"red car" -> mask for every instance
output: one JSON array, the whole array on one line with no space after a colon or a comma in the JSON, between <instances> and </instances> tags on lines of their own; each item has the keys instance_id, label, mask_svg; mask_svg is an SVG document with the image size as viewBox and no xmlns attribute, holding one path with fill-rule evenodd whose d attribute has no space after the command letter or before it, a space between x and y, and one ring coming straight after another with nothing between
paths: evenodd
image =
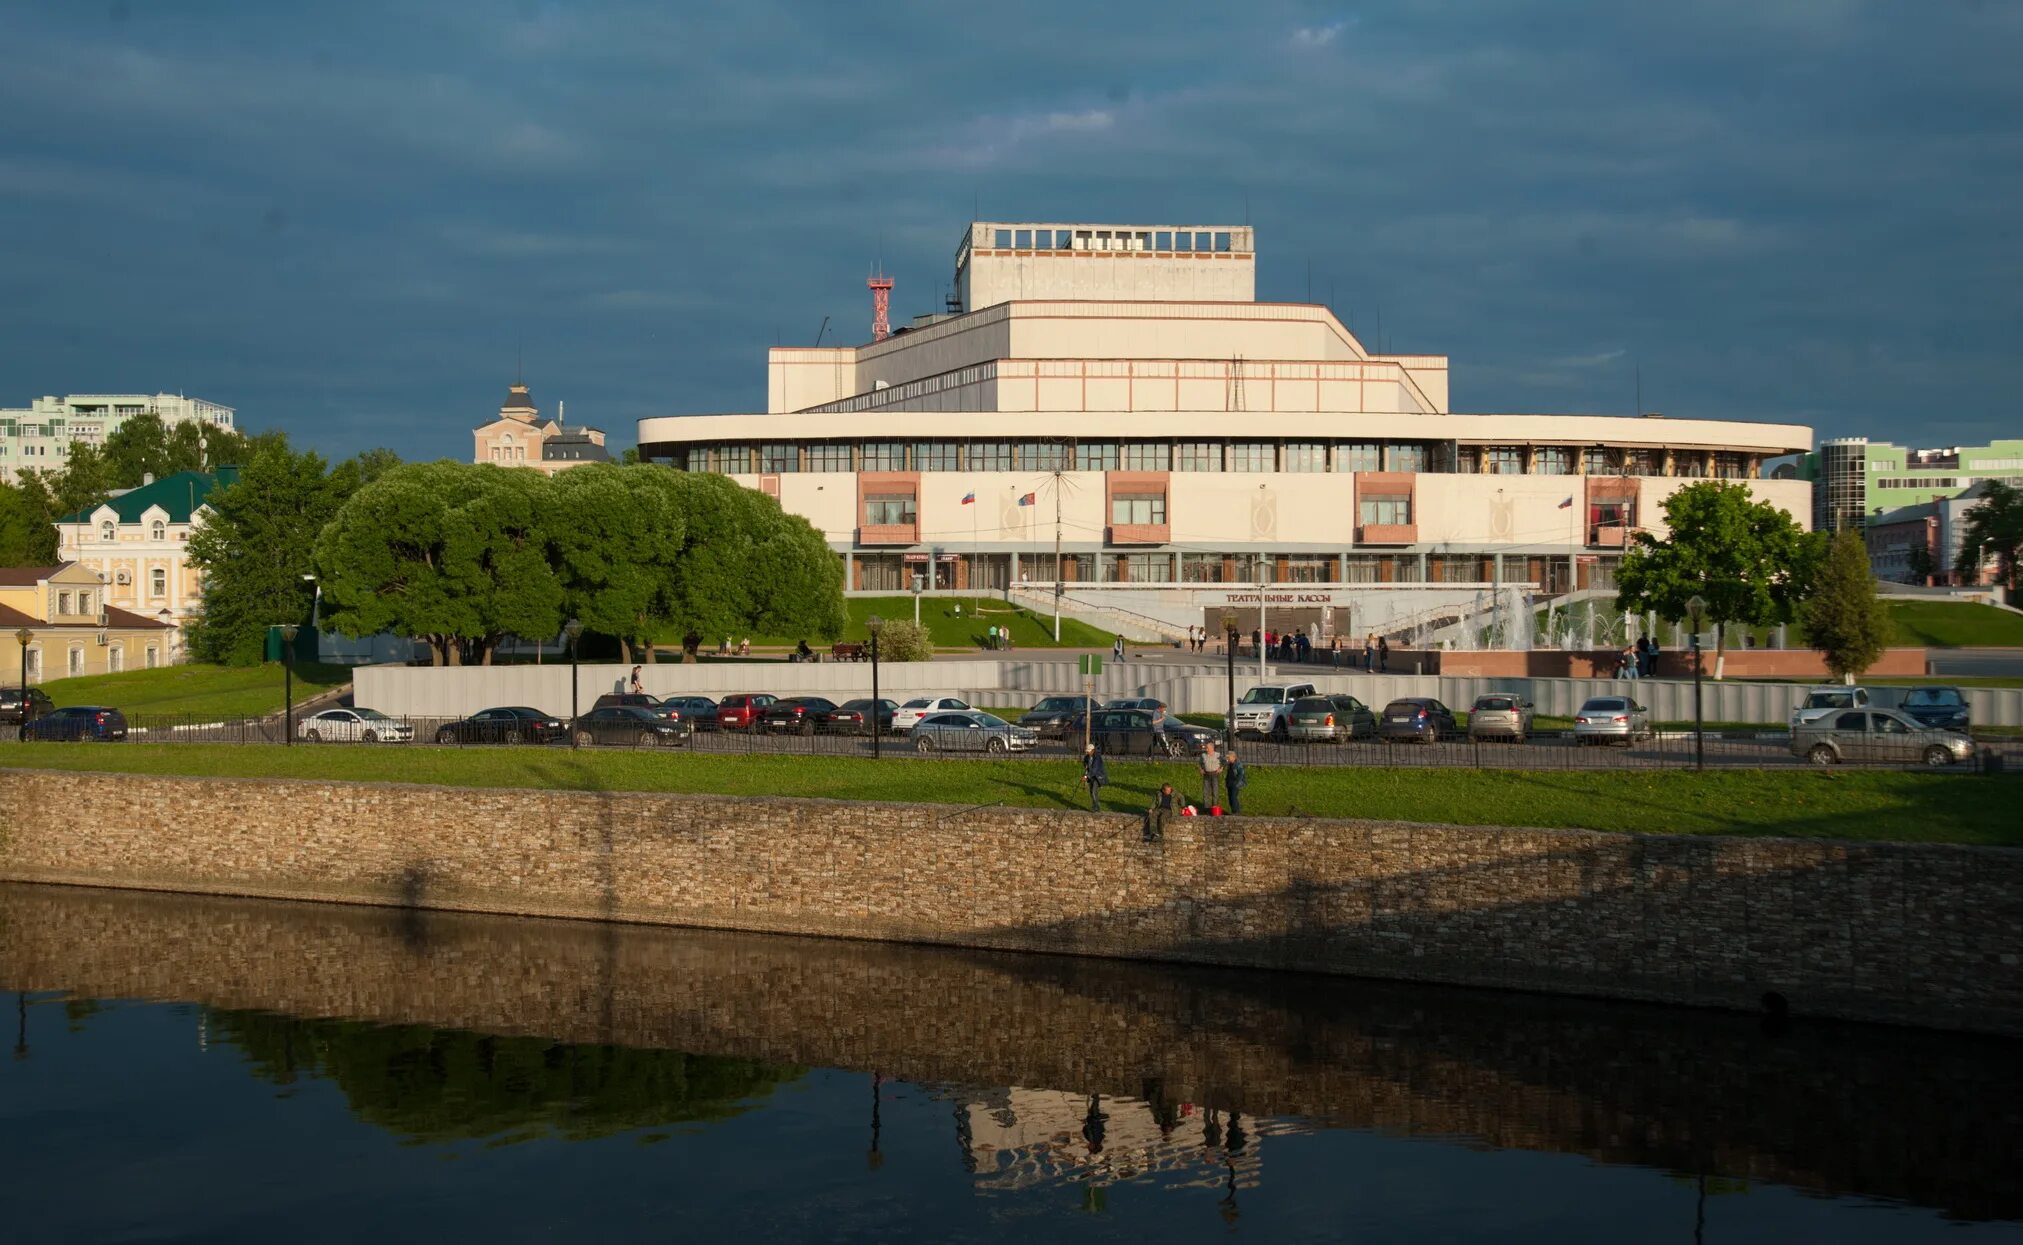
<instances>
[{"instance_id":1,"label":"red car","mask_svg":"<svg viewBox=\"0 0 2023 1245\"><path fill-rule=\"evenodd\" d=\"M736 694L723 697L718 702L719 727L724 730L751 730L758 726L760 716L765 708L780 699L772 694L757 693L753 694Z\"/></svg>"}]
</instances>

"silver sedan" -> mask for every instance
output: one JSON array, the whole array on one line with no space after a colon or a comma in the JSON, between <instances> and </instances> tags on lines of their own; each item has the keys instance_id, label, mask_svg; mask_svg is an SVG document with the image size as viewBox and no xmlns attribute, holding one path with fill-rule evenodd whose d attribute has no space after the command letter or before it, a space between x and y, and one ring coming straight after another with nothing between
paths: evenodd
<instances>
[{"instance_id":1,"label":"silver sedan","mask_svg":"<svg viewBox=\"0 0 2023 1245\"><path fill-rule=\"evenodd\" d=\"M1574 719L1574 732L1577 743L1584 745L1598 743L1620 743L1627 747L1635 742L1649 737L1652 733L1647 709L1629 697L1623 696L1591 697L1581 705Z\"/></svg>"},{"instance_id":2,"label":"silver sedan","mask_svg":"<svg viewBox=\"0 0 2023 1245\"><path fill-rule=\"evenodd\" d=\"M1821 766L1848 762L1917 763L1937 767L1969 761L1974 753L1971 739L1962 733L1925 726L1903 714L1871 707L1864 709L1845 709L1804 720L1791 731L1791 752Z\"/></svg>"},{"instance_id":3,"label":"silver sedan","mask_svg":"<svg viewBox=\"0 0 2023 1245\"><path fill-rule=\"evenodd\" d=\"M976 751L995 754L1029 750L1040 741L1039 731L1013 725L990 714L975 710L929 713L911 729L911 734L916 752L929 753L937 751Z\"/></svg>"}]
</instances>

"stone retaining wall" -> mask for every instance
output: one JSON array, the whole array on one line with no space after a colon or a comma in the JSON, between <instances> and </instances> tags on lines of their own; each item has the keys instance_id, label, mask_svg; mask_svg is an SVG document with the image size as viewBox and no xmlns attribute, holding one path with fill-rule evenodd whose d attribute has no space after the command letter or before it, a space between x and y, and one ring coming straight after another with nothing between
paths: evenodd
<instances>
[{"instance_id":1,"label":"stone retaining wall","mask_svg":"<svg viewBox=\"0 0 2023 1245\"><path fill-rule=\"evenodd\" d=\"M1778 839L1703 838L1287 819L1181 819L1163 842L1145 843L1135 817L1057 811L617 793L492 790L288 780L223 780L0 770L8 823L0 844L0 878L670 924L1294 970L1754 1009L1772 992L1799 1013L2010 1033L2023 1032L2023 851Z\"/></svg>"}]
</instances>

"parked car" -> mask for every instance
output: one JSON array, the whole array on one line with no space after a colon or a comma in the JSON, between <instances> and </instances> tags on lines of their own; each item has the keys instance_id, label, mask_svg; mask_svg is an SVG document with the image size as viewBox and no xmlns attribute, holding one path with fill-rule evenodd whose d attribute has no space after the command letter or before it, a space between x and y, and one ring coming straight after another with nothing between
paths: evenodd
<instances>
[{"instance_id":1,"label":"parked car","mask_svg":"<svg viewBox=\"0 0 2023 1245\"><path fill-rule=\"evenodd\" d=\"M897 702L883 698L876 700L861 698L845 702L826 715L824 728L834 733L868 735L875 729L880 733L891 733L894 714L898 707Z\"/></svg>"},{"instance_id":2,"label":"parked car","mask_svg":"<svg viewBox=\"0 0 2023 1245\"><path fill-rule=\"evenodd\" d=\"M1168 716L1168 706L1165 702L1156 698L1143 697L1113 699L1103 703L1102 708L1116 710L1141 710L1152 714L1155 722L1163 722Z\"/></svg>"},{"instance_id":3,"label":"parked car","mask_svg":"<svg viewBox=\"0 0 2023 1245\"><path fill-rule=\"evenodd\" d=\"M1822 766L1854 761L1909 763L1918 762L1935 767L1969 761L1973 754L1973 743L1963 732L1927 727L1905 714L1872 706L1809 719L1791 731L1791 752Z\"/></svg>"},{"instance_id":4,"label":"parked car","mask_svg":"<svg viewBox=\"0 0 2023 1245\"><path fill-rule=\"evenodd\" d=\"M117 708L101 706L70 706L54 709L43 716L35 718L23 726L21 737L26 740L103 741L117 741L127 738L128 725L123 713Z\"/></svg>"},{"instance_id":5,"label":"parked car","mask_svg":"<svg viewBox=\"0 0 2023 1245\"><path fill-rule=\"evenodd\" d=\"M1964 734L1969 732L1971 715L1969 704L1960 689L1949 686L1925 686L1906 689L1902 700L1896 707L1897 711L1926 728L1956 731Z\"/></svg>"},{"instance_id":6,"label":"parked car","mask_svg":"<svg viewBox=\"0 0 2023 1245\"><path fill-rule=\"evenodd\" d=\"M1276 685L1261 685L1248 689L1235 707L1234 728L1239 734L1270 735L1282 740L1289 737L1289 717L1291 706L1301 698L1316 696L1317 690L1312 683L1287 683Z\"/></svg>"},{"instance_id":7,"label":"parked car","mask_svg":"<svg viewBox=\"0 0 2023 1245\"><path fill-rule=\"evenodd\" d=\"M1456 721L1451 710L1436 698L1415 697L1392 700L1385 708L1379 724L1379 738L1387 744L1402 739L1431 744L1443 739L1451 739L1459 733Z\"/></svg>"},{"instance_id":8,"label":"parked car","mask_svg":"<svg viewBox=\"0 0 2023 1245\"><path fill-rule=\"evenodd\" d=\"M433 737L438 744L470 743L493 744L544 744L567 737L565 723L558 717L527 706L490 707L466 718L440 726Z\"/></svg>"},{"instance_id":9,"label":"parked car","mask_svg":"<svg viewBox=\"0 0 2023 1245\"><path fill-rule=\"evenodd\" d=\"M913 698L901 704L894 714L893 726L895 731L909 731L929 714L970 711L974 708L955 696Z\"/></svg>"},{"instance_id":10,"label":"parked car","mask_svg":"<svg viewBox=\"0 0 2023 1245\"><path fill-rule=\"evenodd\" d=\"M658 697L645 693L606 693L598 696L591 706L592 710L614 706L628 706L645 708L657 712L661 711L665 703Z\"/></svg>"},{"instance_id":11,"label":"parked car","mask_svg":"<svg viewBox=\"0 0 2023 1245\"><path fill-rule=\"evenodd\" d=\"M1318 741L1340 744L1354 738L1374 738L1378 732L1377 716L1355 697L1344 694L1304 696L1292 704L1288 718L1289 738L1300 741Z\"/></svg>"},{"instance_id":12,"label":"parked car","mask_svg":"<svg viewBox=\"0 0 2023 1245\"><path fill-rule=\"evenodd\" d=\"M677 746L688 742L692 732L688 725L639 706L608 706L580 716L571 723L571 735L578 745L604 744L642 747Z\"/></svg>"},{"instance_id":13,"label":"parked car","mask_svg":"<svg viewBox=\"0 0 2023 1245\"><path fill-rule=\"evenodd\" d=\"M1650 737L1652 733L1647 709L1629 697L1591 697L1581 705L1574 718L1574 733L1577 744L1620 743L1627 747L1636 741Z\"/></svg>"},{"instance_id":14,"label":"parked car","mask_svg":"<svg viewBox=\"0 0 2023 1245\"><path fill-rule=\"evenodd\" d=\"M724 730L748 730L757 728L760 712L779 698L770 694L758 693L754 694L735 694L722 697L717 703L719 727Z\"/></svg>"},{"instance_id":15,"label":"parked car","mask_svg":"<svg viewBox=\"0 0 2023 1245\"><path fill-rule=\"evenodd\" d=\"M1534 703L1511 694L1491 693L1476 697L1471 707L1467 731L1470 741L1493 737L1509 739L1518 743L1524 743L1533 730L1535 715Z\"/></svg>"},{"instance_id":16,"label":"parked car","mask_svg":"<svg viewBox=\"0 0 2023 1245\"><path fill-rule=\"evenodd\" d=\"M993 715L975 710L931 712L910 729L916 750L923 753L938 751L980 751L999 754L1032 749L1040 741L1038 732L1011 724Z\"/></svg>"},{"instance_id":17,"label":"parked car","mask_svg":"<svg viewBox=\"0 0 2023 1245\"><path fill-rule=\"evenodd\" d=\"M811 735L824 728L826 716L839 708L834 702L823 697L810 695L791 697L775 700L760 711L758 727L767 732L792 732L804 735Z\"/></svg>"},{"instance_id":18,"label":"parked car","mask_svg":"<svg viewBox=\"0 0 2023 1245\"><path fill-rule=\"evenodd\" d=\"M663 707L673 709L696 731L714 731L721 728L717 702L706 696L689 695L665 698L661 703Z\"/></svg>"},{"instance_id":19,"label":"parked car","mask_svg":"<svg viewBox=\"0 0 2023 1245\"><path fill-rule=\"evenodd\" d=\"M410 742L414 734L413 727L372 709L339 707L325 710L298 722L296 728L297 737L310 742Z\"/></svg>"},{"instance_id":20,"label":"parked car","mask_svg":"<svg viewBox=\"0 0 2023 1245\"><path fill-rule=\"evenodd\" d=\"M1790 721L1791 728L1795 730L1804 722L1814 718L1826 716L1834 711L1867 707L1871 699L1865 688L1842 685L1822 685L1809 690L1803 702L1793 709Z\"/></svg>"},{"instance_id":21,"label":"parked car","mask_svg":"<svg viewBox=\"0 0 2023 1245\"><path fill-rule=\"evenodd\" d=\"M1069 726L1073 727L1072 733L1079 734L1081 730L1081 718L1093 701L1081 695L1046 697L1019 719L1017 725L1036 730L1044 737L1055 738L1070 734Z\"/></svg>"},{"instance_id":22,"label":"parked car","mask_svg":"<svg viewBox=\"0 0 2023 1245\"><path fill-rule=\"evenodd\" d=\"M46 692L36 687L23 688L15 686L0 689L0 723L19 725L25 720L30 721L54 711L55 705Z\"/></svg>"},{"instance_id":23,"label":"parked car","mask_svg":"<svg viewBox=\"0 0 2023 1245\"><path fill-rule=\"evenodd\" d=\"M1111 756L1141 755L1187 757L1197 756L1208 742L1220 738L1216 732L1169 717L1159 718L1147 709L1118 709L1105 707L1096 710L1089 723L1088 738L1103 754Z\"/></svg>"}]
</instances>

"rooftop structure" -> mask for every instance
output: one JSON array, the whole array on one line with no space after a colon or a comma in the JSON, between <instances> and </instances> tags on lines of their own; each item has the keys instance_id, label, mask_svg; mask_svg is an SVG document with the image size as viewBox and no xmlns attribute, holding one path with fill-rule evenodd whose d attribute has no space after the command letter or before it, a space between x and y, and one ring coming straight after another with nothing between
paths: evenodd
<instances>
[{"instance_id":1,"label":"rooftop structure","mask_svg":"<svg viewBox=\"0 0 2023 1245\"><path fill-rule=\"evenodd\" d=\"M564 427L559 409L555 419L542 418L526 383L517 379L511 386L497 416L474 427L474 462L530 468L548 474L592 462L611 462L602 430L587 426Z\"/></svg>"}]
</instances>

